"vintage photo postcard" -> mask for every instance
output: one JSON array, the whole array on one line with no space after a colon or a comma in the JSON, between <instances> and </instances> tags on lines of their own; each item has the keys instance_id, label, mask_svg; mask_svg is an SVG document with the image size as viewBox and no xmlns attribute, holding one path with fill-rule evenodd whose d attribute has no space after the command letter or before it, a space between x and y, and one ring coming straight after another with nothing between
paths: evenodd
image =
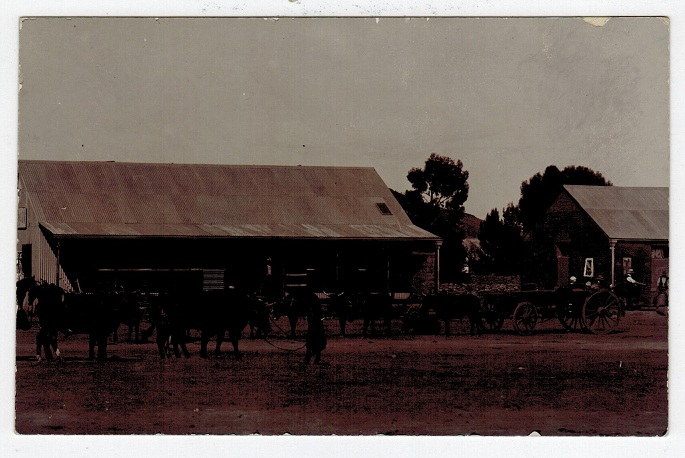
<instances>
[{"instance_id":1,"label":"vintage photo postcard","mask_svg":"<svg viewBox=\"0 0 685 458\"><path fill-rule=\"evenodd\" d=\"M27 17L19 23L19 55L16 263L15 431L18 435L407 436L664 436L669 430L669 20L664 17L468 17L319 17L315 18Z\"/></svg>"}]
</instances>

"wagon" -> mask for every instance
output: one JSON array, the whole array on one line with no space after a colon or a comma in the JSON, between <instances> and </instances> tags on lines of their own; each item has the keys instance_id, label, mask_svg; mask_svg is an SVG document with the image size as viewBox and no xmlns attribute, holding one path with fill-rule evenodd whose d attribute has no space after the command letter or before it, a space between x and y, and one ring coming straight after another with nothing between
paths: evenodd
<instances>
[{"instance_id":1,"label":"wagon","mask_svg":"<svg viewBox=\"0 0 685 458\"><path fill-rule=\"evenodd\" d=\"M552 290L538 290L503 292L481 292L482 303L481 318L483 329L494 332L500 330L505 320L511 318L517 332L522 335L528 335L532 333L539 322L556 318L567 331L585 331L595 334L605 334L616 328L623 311L623 300L610 289L589 290L580 288L560 287Z\"/></svg>"}]
</instances>

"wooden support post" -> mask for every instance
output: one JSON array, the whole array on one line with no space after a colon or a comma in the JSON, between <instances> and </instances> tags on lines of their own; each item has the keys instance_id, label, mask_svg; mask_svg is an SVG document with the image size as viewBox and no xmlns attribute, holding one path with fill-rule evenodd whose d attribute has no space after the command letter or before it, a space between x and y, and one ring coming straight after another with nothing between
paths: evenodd
<instances>
[{"instance_id":1,"label":"wooden support post","mask_svg":"<svg viewBox=\"0 0 685 458\"><path fill-rule=\"evenodd\" d=\"M438 295L440 288L440 249L442 244L441 240L435 242L436 251L435 262L435 294Z\"/></svg>"},{"instance_id":2,"label":"wooden support post","mask_svg":"<svg viewBox=\"0 0 685 458\"><path fill-rule=\"evenodd\" d=\"M611 262L611 287L612 289L615 285L615 254L616 240L611 239L613 240L610 240Z\"/></svg>"},{"instance_id":3,"label":"wooden support post","mask_svg":"<svg viewBox=\"0 0 685 458\"><path fill-rule=\"evenodd\" d=\"M60 283L60 245L59 241L56 241L56 272L55 283L58 287Z\"/></svg>"},{"instance_id":4,"label":"wooden support post","mask_svg":"<svg viewBox=\"0 0 685 458\"><path fill-rule=\"evenodd\" d=\"M386 292L389 293L391 292L390 283L390 245L388 244L387 243L385 248L386 254Z\"/></svg>"}]
</instances>

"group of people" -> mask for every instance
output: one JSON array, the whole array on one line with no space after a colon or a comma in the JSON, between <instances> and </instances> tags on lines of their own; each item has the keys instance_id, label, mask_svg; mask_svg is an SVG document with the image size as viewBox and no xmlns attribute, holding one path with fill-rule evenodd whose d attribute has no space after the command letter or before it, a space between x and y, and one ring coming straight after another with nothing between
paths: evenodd
<instances>
[{"instance_id":1,"label":"group of people","mask_svg":"<svg viewBox=\"0 0 685 458\"><path fill-rule=\"evenodd\" d=\"M627 270L623 279L622 290L626 300L628 308L634 308L639 304L642 288L647 284L639 281L634 278L635 271L631 268ZM668 301L669 278L665 269L657 280L657 295L655 298L655 304L658 308L660 304L665 305ZM591 281L586 282L585 288L594 291L607 286L605 283L603 274L599 274ZM578 287L576 276L571 276L569 280L571 288Z\"/></svg>"}]
</instances>

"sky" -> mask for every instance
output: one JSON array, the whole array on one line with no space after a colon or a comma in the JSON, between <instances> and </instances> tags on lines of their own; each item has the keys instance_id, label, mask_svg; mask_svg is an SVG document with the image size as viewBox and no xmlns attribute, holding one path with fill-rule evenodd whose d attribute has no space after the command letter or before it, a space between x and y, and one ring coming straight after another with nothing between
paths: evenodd
<instances>
[{"instance_id":1,"label":"sky","mask_svg":"<svg viewBox=\"0 0 685 458\"><path fill-rule=\"evenodd\" d=\"M22 159L77 160L109 160L135 162L359 166L373 166L391 189L402 191L411 187L405 176L411 167L421 167L431 152L461 160L469 174L470 191L465 210L483 219L488 211L518 201L521 182L549 166L585 165L620 186L669 186L669 23L661 18L613 18L600 27L578 18L301 18L44 18L23 20L19 34L19 154Z\"/></svg>"}]
</instances>

